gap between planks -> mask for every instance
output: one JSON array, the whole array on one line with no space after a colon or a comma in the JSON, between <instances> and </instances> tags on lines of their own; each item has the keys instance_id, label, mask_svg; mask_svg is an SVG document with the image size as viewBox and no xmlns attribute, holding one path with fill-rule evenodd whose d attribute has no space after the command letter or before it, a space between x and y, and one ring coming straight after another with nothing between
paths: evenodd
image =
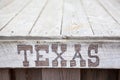
<instances>
[{"instance_id":1,"label":"gap between planks","mask_svg":"<svg viewBox=\"0 0 120 80\"><path fill-rule=\"evenodd\" d=\"M115 69L36 69L32 68L34 69L4 69L0 70L0 80L120 80L120 70L118 69L119 70Z\"/></svg>"},{"instance_id":2,"label":"gap between planks","mask_svg":"<svg viewBox=\"0 0 120 80\"><path fill-rule=\"evenodd\" d=\"M25 8L26 7L33 1L31 0L29 0L17 13L12 17L10 19L7 23L0 28L0 31L2 31L13 19L21 13L19 12L22 12Z\"/></svg>"},{"instance_id":3,"label":"gap between planks","mask_svg":"<svg viewBox=\"0 0 120 80\"><path fill-rule=\"evenodd\" d=\"M102 2L99 0L97 0L98 2L108 14L112 17L114 21L120 25L120 22L113 16L115 15L112 15L111 11L110 13L110 8L107 8L106 5L108 4L104 4L104 0L102 0ZM108 0L106 0L106 1L107 1ZM111 1L111 3L112 3L112 2ZM114 12L114 11L113 10L113 12Z\"/></svg>"},{"instance_id":4,"label":"gap between planks","mask_svg":"<svg viewBox=\"0 0 120 80\"><path fill-rule=\"evenodd\" d=\"M48 3L48 0L47 0L42 9L42 11L41 9L37 18L32 26L32 27L28 33L28 35L30 35L32 31L32 30L40 17L43 11L46 7Z\"/></svg>"}]
</instances>

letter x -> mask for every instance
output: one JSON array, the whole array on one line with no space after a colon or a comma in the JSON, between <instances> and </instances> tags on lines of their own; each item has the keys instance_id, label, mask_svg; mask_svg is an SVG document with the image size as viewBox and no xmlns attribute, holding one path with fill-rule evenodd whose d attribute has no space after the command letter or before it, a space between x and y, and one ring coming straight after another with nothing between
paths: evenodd
<instances>
[{"instance_id":1,"label":"letter x","mask_svg":"<svg viewBox=\"0 0 120 80\"><path fill-rule=\"evenodd\" d=\"M61 51L61 53L58 53L58 44L52 44L52 52L55 52L57 56L55 59L56 61L59 57L62 61L63 60L65 59L61 56L65 53L63 52L66 52L67 48L67 45L66 44L62 44L60 45Z\"/></svg>"}]
</instances>

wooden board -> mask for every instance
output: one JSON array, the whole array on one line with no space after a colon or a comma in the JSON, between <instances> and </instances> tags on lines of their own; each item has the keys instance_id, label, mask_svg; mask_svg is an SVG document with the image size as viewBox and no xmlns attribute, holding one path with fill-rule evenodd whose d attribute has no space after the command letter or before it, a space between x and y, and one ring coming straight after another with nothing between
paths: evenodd
<instances>
[{"instance_id":1,"label":"wooden board","mask_svg":"<svg viewBox=\"0 0 120 80\"><path fill-rule=\"evenodd\" d=\"M42 9L46 3L46 0L44 0L40 2L40 0L33 0L32 2L21 11L22 12L18 14L20 15L18 15L10 22L8 26L5 27L1 32L1 34L3 34L7 36L11 36L12 35L17 36L15 35L19 36L22 35L26 36L31 29L36 20L36 19L40 13L41 13ZM26 22L30 22L31 23L26 23ZM25 20L20 20L23 19ZM34 17L33 15L34 13Z\"/></svg>"},{"instance_id":2,"label":"wooden board","mask_svg":"<svg viewBox=\"0 0 120 80\"><path fill-rule=\"evenodd\" d=\"M11 72L10 75L15 77L11 77L11 79L9 80L62 80L60 79L65 80L81 80L80 77L81 79L80 73L80 69L36 69L33 68L29 69L11 69L10 72Z\"/></svg>"},{"instance_id":3,"label":"wooden board","mask_svg":"<svg viewBox=\"0 0 120 80\"><path fill-rule=\"evenodd\" d=\"M108 13L106 9L104 9L102 5L99 4L98 0L90 0L92 1L86 0L81 0L82 3L84 8L89 20L93 30L94 34L94 35L101 36L113 36L118 35L118 37L120 33L119 29L120 31L120 26L119 28L120 24L119 23L115 21L113 17Z\"/></svg>"},{"instance_id":4,"label":"wooden board","mask_svg":"<svg viewBox=\"0 0 120 80\"><path fill-rule=\"evenodd\" d=\"M14 70L15 74L14 73L15 79L13 80L42 80L42 74L41 69L16 69Z\"/></svg>"},{"instance_id":5,"label":"wooden board","mask_svg":"<svg viewBox=\"0 0 120 80\"><path fill-rule=\"evenodd\" d=\"M80 40L48 40L39 40L33 41L29 40L25 41L20 40L20 41L9 41L0 42L0 53L1 51L0 58L0 67L2 68L6 67L15 68L30 68L34 67L36 68L40 67L49 68L119 68L120 65L117 63L120 61L119 57L120 47L120 42L118 41L113 42L109 41L105 42L105 40L101 41L97 41L97 40L89 42L90 41Z\"/></svg>"},{"instance_id":6,"label":"wooden board","mask_svg":"<svg viewBox=\"0 0 120 80\"><path fill-rule=\"evenodd\" d=\"M0 36L9 36L7 37L16 36L27 36L31 37L36 36L43 37L47 36L48 37L53 36L51 37L58 36L70 36L68 37L75 36L79 36L77 37L86 36L91 36L89 37L96 36L101 36L99 37L106 36L110 36L108 37L114 36L118 36L119 38L120 32L119 33L120 27L120 18L119 20L120 15L119 4L120 4L118 0L75 0L77 1L69 0L21 0L23 1L17 0L15 0L8 4L5 1L4 4L7 4L2 8L0 10ZM17 4L17 8L16 6Z\"/></svg>"},{"instance_id":7,"label":"wooden board","mask_svg":"<svg viewBox=\"0 0 120 80\"><path fill-rule=\"evenodd\" d=\"M21 13L22 11L26 6L30 4L31 0L25 0L19 1L20 0L15 0L11 2L12 3L7 6L1 9L0 10L0 31L5 28L8 24L10 24L11 21L14 20L15 17L19 15L20 11ZM16 8L16 6L17 6L17 7Z\"/></svg>"},{"instance_id":8,"label":"wooden board","mask_svg":"<svg viewBox=\"0 0 120 80\"><path fill-rule=\"evenodd\" d=\"M0 80L10 80L10 76L9 71L8 69L0 69Z\"/></svg>"},{"instance_id":9,"label":"wooden board","mask_svg":"<svg viewBox=\"0 0 120 80\"><path fill-rule=\"evenodd\" d=\"M81 74L82 73L81 77L82 75L82 80L119 80L118 77L119 76L117 70L112 70L108 69L110 70L104 69L105 70L99 69L85 69L87 70L82 70Z\"/></svg>"},{"instance_id":10,"label":"wooden board","mask_svg":"<svg viewBox=\"0 0 120 80\"><path fill-rule=\"evenodd\" d=\"M80 71L80 69L43 69L42 72L42 76L43 74L42 79L43 80L81 80ZM47 75L47 76L46 77L46 75Z\"/></svg>"},{"instance_id":11,"label":"wooden board","mask_svg":"<svg viewBox=\"0 0 120 80\"><path fill-rule=\"evenodd\" d=\"M4 79L1 77L1 73L0 76L0 80L116 80L120 80L119 70L115 69L114 70L112 69L70 69L72 68L68 69L63 68L61 69L42 69L36 68L38 69L31 68L29 69L6 69L8 70L4 69L0 69L0 74L1 72L3 77L4 75ZM8 73L9 71L9 75Z\"/></svg>"},{"instance_id":12,"label":"wooden board","mask_svg":"<svg viewBox=\"0 0 120 80\"><path fill-rule=\"evenodd\" d=\"M8 4L5 1L4 3L0 9L0 64L0 68L6 68L4 67L15 68L33 68L31 67L38 68L93 68L119 68L120 64L118 64L120 55L120 22L119 18L120 14L120 9L119 11L120 4L118 0L76 0L75 1L71 0L15 0Z\"/></svg>"},{"instance_id":13,"label":"wooden board","mask_svg":"<svg viewBox=\"0 0 120 80\"><path fill-rule=\"evenodd\" d=\"M87 17L85 13L82 5L80 1L81 0L75 0L77 1L71 0L64 0L64 6L63 10L64 8L63 13L64 11L62 25L62 30L61 34L64 35L69 36L73 35L71 36L88 36L89 34L89 36L93 35L93 33L90 25L88 19L87 21Z\"/></svg>"},{"instance_id":14,"label":"wooden board","mask_svg":"<svg viewBox=\"0 0 120 80\"><path fill-rule=\"evenodd\" d=\"M29 33L30 36L39 36L37 35L42 36L49 36L47 37L52 36L59 36L60 34L61 25L61 21L63 13L62 8L63 4L63 0L48 0L48 2L45 6L43 11L42 12L39 16L38 19L33 26L33 27Z\"/></svg>"}]
</instances>

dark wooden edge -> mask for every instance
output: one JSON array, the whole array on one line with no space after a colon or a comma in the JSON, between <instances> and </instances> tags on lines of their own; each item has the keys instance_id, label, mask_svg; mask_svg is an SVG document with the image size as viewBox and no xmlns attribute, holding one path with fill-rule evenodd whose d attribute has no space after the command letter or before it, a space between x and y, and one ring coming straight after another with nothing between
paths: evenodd
<instances>
[{"instance_id":1,"label":"dark wooden edge","mask_svg":"<svg viewBox=\"0 0 120 80\"><path fill-rule=\"evenodd\" d=\"M10 69L14 71L13 69L87 69L85 70L90 69L92 69L96 70L101 69L106 70L104 69L113 70L111 69L115 70L113 69L120 70L120 68L70 68L72 67L68 68L62 67L63 68L59 67L0 67L0 69Z\"/></svg>"},{"instance_id":2,"label":"dark wooden edge","mask_svg":"<svg viewBox=\"0 0 120 80\"><path fill-rule=\"evenodd\" d=\"M120 40L120 36L44 36L46 37L42 36L44 37L36 36L0 36L0 40Z\"/></svg>"}]
</instances>

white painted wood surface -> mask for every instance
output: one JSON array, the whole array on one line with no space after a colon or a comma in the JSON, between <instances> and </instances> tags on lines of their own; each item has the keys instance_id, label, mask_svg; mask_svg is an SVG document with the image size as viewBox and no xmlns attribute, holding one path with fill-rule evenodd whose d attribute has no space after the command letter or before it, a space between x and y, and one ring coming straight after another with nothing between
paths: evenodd
<instances>
[{"instance_id":1,"label":"white painted wood surface","mask_svg":"<svg viewBox=\"0 0 120 80\"><path fill-rule=\"evenodd\" d=\"M120 35L120 31L118 30L120 30L120 26L113 18L107 11L107 10L103 8L103 6L99 4L98 0L83 0L81 1L84 7L88 17L89 17L89 20L91 25L93 29L94 35L101 36L105 36L103 35L108 36L115 36L115 35L119 36Z\"/></svg>"},{"instance_id":2,"label":"white painted wood surface","mask_svg":"<svg viewBox=\"0 0 120 80\"><path fill-rule=\"evenodd\" d=\"M63 7L64 11L62 12L64 12L63 16L62 27L62 34L68 36L89 36L87 35L92 36L93 34L90 23L89 22L87 19L86 13L85 13L82 5L80 1L81 0L75 0L77 1L71 0L64 0L64 9Z\"/></svg>"},{"instance_id":3,"label":"white painted wood surface","mask_svg":"<svg viewBox=\"0 0 120 80\"><path fill-rule=\"evenodd\" d=\"M0 31L8 25L17 15L19 15L20 12L29 4L31 0L20 0L22 1L18 0L14 0L11 4L1 9L0 10Z\"/></svg>"},{"instance_id":4,"label":"white painted wood surface","mask_svg":"<svg viewBox=\"0 0 120 80\"><path fill-rule=\"evenodd\" d=\"M41 37L41 36L45 37L44 36L50 37L48 36L70 36L68 37L75 36L79 36L77 37L84 36L91 36L89 37L98 36L110 36L108 37L115 36L119 36L120 34L119 29L120 31L120 21L119 19L120 15L119 0L75 0L77 1L69 0L20 0L14 0L8 5L0 9L0 36L37 36Z\"/></svg>"},{"instance_id":5,"label":"white painted wood surface","mask_svg":"<svg viewBox=\"0 0 120 80\"><path fill-rule=\"evenodd\" d=\"M6 6L7 6L15 0L1 0L0 3L0 9L5 7Z\"/></svg>"},{"instance_id":6,"label":"white painted wood surface","mask_svg":"<svg viewBox=\"0 0 120 80\"><path fill-rule=\"evenodd\" d=\"M29 34L31 36L59 36L60 35L61 23L63 13L62 8L63 4L63 0L48 0L48 2L45 6L44 10L43 11L38 18L39 18L37 22L36 20L36 23L33 27L33 28Z\"/></svg>"},{"instance_id":7,"label":"white painted wood surface","mask_svg":"<svg viewBox=\"0 0 120 80\"><path fill-rule=\"evenodd\" d=\"M12 36L12 35L16 36L20 36L21 35L26 36L32 27L36 20L36 19L42 10L42 9L44 6L46 2L46 0L41 0L43 1L37 0L33 0L27 7L23 9L21 13L19 13L19 15L10 22L9 25L4 28L1 32L1 34L8 36Z\"/></svg>"},{"instance_id":8,"label":"white painted wood surface","mask_svg":"<svg viewBox=\"0 0 120 80\"><path fill-rule=\"evenodd\" d=\"M120 68L120 64L118 64L120 61L119 56L120 58L120 5L119 0L13 0L11 3L3 7L3 4L0 10L0 68L10 67L11 68L24 68L28 67L33 68L31 67L38 68L36 67L57 68ZM57 44L62 45L63 43L67 45L67 50L65 50L65 53L61 54L64 59L61 58L60 57L61 48L57 49L59 54L53 50L52 49L52 44ZM83 57L83 59L79 60L80 56L79 57L76 61L76 66L74 62L75 50L75 44L81 45L81 49L77 48L77 49L82 50L80 52ZM23 62L25 57L24 53L21 49L28 50L33 50L33 53L27 52L27 57L28 61ZM36 48L41 49L42 47L42 56L37 55L37 53ZM36 62L36 56L42 61L46 60L46 62ZM55 61L55 57L56 59L57 55L59 55L58 64ZM45 49L49 50L49 51L46 55L45 50ZM42 44L46 46L38 47ZM64 46L63 52L64 52L65 46L64 44L63 48ZM97 46L98 46L98 51L96 49ZM61 62L61 59L62 59L63 62ZM96 46L93 44L98 45ZM20 47L20 49L17 48ZM94 63L96 64L91 64Z\"/></svg>"},{"instance_id":9,"label":"white painted wood surface","mask_svg":"<svg viewBox=\"0 0 120 80\"><path fill-rule=\"evenodd\" d=\"M76 40L70 41L55 41L51 40L51 41L46 40L40 41L33 41L29 40L29 41L9 41L0 42L0 68L34 68L32 67L37 68L43 67L46 68L119 68L120 66L120 64L118 64L120 60L120 42L104 42L106 41L101 42L91 41L92 42ZM23 61L25 61L24 49L28 50L27 51L27 60L29 65L24 65ZM44 62L39 63L39 65L36 64L37 58L38 57L39 57L39 61L45 61L48 57L48 61L47 66ZM57 52L52 51L56 48L54 46L52 49L53 44L58 44L58 48ZM80 49L81 50L76 54L76 53L75 46L76 44L81 46L82 47L77 47L76 49ZM34 46L37 45L38 45L40 50L39 51L39 55L37 55L37 51L35 50L38 48ZM75 59L76 65L74 65L70 62ZM66 60L66 65L64 65L64 64L60 62L64 60ZM54 65L53 61L56 59L58 63L58 65L55 63ZM66 44L66 49L64 45L61 49L61 46L62 44ZM49 47L39 47L42 45L46 45ZM62 55L61 56L62 57L56 55L58 54L56 53L60 54ZM32 47L32 48L27 47L28 45ZM19 47L21 46L24 46L24 48ZM63 53L62 54L61 53L62 51L63 49ZM30 52L30 50L32 51L34 52ZM79 52L80 54L80 55L78 54ZM82 58L80 56L81 54ZM90 60L91 62L88 61ZM75 57L75 53L76 55ZM84 59L84 63L83 61ZM65 53L64 51L65 50ZM41 55L43 56L40 56ZM91 64L92 63L94 64Z\"/></svg>"}]
</instances>

